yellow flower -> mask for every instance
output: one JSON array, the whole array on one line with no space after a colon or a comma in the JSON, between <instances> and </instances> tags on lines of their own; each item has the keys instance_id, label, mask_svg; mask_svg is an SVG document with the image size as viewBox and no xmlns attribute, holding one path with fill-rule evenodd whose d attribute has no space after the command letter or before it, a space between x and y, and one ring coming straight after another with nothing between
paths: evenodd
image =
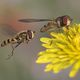
<instances>
[{"instance_id":1,"label":"yellow flower","mask_svg":"<svg viewBox=\"0 0 80 80\"><path fill-rule=\"evenodd\" d=\"M64 69L68 68L72 66L72 69L69 75L70 77L74 77L80 68L80 24L74 24L69 26L69 30L67 30L64 26L63 31L64 32L60 33L51 32L51 36L53 37L49 38L44 38L44 37L39 40L44 43L41 45L47 49L45 51L41 51L38 55L38 60L37 58L36 63L38 63L42 64L47 63L45 69L45 71L54 71L52 72L57 73Z\"/></svg>"}]
</instances>

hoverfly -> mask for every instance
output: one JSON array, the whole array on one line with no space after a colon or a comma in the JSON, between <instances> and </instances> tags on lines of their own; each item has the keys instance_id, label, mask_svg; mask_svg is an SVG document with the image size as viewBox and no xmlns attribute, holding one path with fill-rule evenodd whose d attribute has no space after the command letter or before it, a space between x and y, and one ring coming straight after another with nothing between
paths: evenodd
<instances>
[{"instance_id":1,"label":"hoverfly","mask_svg":"<svg viewBox=\"0 0 80 80\"><path fill-rule=\"evenodd\" d=\"M8 56L7 60L8 59L12 57L10 56L13 56L15 48L17 48L20 44L24 42L28 43L30 40L34 38L35 31L29 30L26 30L22 31L18 33L13 37L3 41L1 44L1 47L3 47L9 44L11 44L12 48L12 53L9 55ZM15 46L12 45L16 44L15 45Z\"/></svg>"},{"instance_id":2,"label":"hoverfly","mask_svg":"<svg viewBox=\"0 0 80 80\"><path fill-rule=\"evenodd\" d=\"M23 22L29 23L32 22L36 22L47 21L51 21L46 24L48 25L44 25L40 30L40 32L45 32L53 28L54 28L54 26L58 27L59 28L66 26L67 30L69 28L67 27L71 24L72 20L70 17L71 16L66 15L58 17L55 19L21 19L18 21Z\"/></svg>"}]
</instances>

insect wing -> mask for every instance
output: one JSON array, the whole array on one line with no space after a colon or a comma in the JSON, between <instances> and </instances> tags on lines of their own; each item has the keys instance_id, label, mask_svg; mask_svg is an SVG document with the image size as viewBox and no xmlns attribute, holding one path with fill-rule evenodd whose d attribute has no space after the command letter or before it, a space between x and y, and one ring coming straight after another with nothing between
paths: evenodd
<instances>
[{"instance_id":1,"label":"insect wing","mask_svg":"<svg viewBox=\"0 0 80 80\"><path fill-rule=\"evenodd\" d=\"M22 22L27 22L25 23L36 22L47 21L53 21L50 19L21 19L17 21Z\"/></svg>"}]
</instances>

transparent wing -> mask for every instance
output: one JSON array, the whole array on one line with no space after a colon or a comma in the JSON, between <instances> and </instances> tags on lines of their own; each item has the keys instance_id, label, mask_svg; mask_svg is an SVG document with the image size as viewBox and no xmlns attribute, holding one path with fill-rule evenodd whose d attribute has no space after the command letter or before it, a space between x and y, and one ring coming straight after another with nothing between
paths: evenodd
<instances>
[{"instance_id":1,"label":"transparent wing","mask_svg":"<svg viewBox=\"0 0 80 80\"><path fill-rule=\"evenodd\" d=\"M17 21L22 22L27 22L25 23L36 22L47 21L54 21L50 19L21 19Z\"/></svg>"},{"instance_id":2,"label":"transparent wing","mask_svg":"<svg viewBox=\"0 0 80 80\"><path fill-rule=\"evenodd\" d=\"M10 36L14 36L17 32L11 25L7 24L0 24L0 33L4 35Z\"/></svg>"}]
</instances>

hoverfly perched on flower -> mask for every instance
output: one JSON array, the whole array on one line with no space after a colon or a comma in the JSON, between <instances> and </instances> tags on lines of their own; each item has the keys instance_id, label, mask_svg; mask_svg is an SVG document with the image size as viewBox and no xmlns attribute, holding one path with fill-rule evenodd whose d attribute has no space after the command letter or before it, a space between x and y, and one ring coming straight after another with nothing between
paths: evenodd
<instances>
[{"instance_id":1,"label":"hoverfly perched on flower","mask_svg":"<svg viewBox=\"0 0 80 80\"><path fill-rule=\"evenodd\" d=\"M45 32L55 27L55 26L59 28L66 26L67 30L69 28L67 27L71 24L72 20L70 17L71 16L66 15L58 17L55 19L21 19L18 21L23 22L29 23L32 22L36 22L47 21L51 21L47 23L49 24L43 26L40 30L40 32Z\"/></svg>"},{"instance_id":2,"label":"hoverfly perched on flower","mask_svg":"<svg viewBox=\"0 0 80 80\"><path fill-rule=\"evenodd\" d=\"M2 41L1 46L2 47L7 46L5 45L11 44L12 48L12 54L10 55L9 56L7 59L11 58L11 56L13 56L15 48L17 48L21 43L26 42L27 43L34 38L35 31L29 30L25 30L20 32L16 34L14 34L16 35L11 38L7 38L9 39ZM15 45L15 46L12 45L16 44Z\"/></svg>"}]
</instances>

